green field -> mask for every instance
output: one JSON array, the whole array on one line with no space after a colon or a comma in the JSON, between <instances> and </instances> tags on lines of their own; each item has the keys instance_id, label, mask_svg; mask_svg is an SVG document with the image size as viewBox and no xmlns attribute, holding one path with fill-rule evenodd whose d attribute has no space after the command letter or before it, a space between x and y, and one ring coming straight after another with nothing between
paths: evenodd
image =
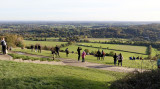
<instances>
[{"instance_id":1,"label":"green field","mask_svg":"<svg viewBox=\"0 0 160 89\"><path fill-rule=\"evenodd\" d=\"M78 44L68 46L68 47L64 47L59 50L66 50L64 49L69 48L69 50L70 52L74 51L73 55L72 53L69 54L69 57L66 57L66 54L64 52L60 52L61 58L68 58L72 59L77 60L77 56L78 57L76 53L77 53L77 48L81 45L80 47L83 49L82 51L85 49L89 49L90 53L92 51L96 51L101 47L100 51L101 50L103 49L105 53L110 53L108 52L112 51L117 54L122 53L123 57L124 57L123 62L123 66L126 67L137 68L141 68L141 63L142 65L142 67L146 69L152 69L152 62L151 64L150 60L143 60L145 61L137 60L129 60L129 57L134 57L132 56L138 57L138 56L143 58L148 57L146 50L147 50L147 47L143 46L139 46L125 45L111 44L107 44L91 43L76 43ZM97 58L92 55L87 55L85 59L86 61L91 62L105 64L109 65L113 65L113 57L109 56L106 56L104 61L98 61ZM31 52L29 49L26 49L22 50L18 48L14 48L16 49L13 49L13 51L20 51L33 54L46 56L50 56L50 57L52 56L50 51L48 51L42 50L42 53ZM157 50L153 48L152 51L152 56L155 56L158 52ZM155 69L157 68L156 61L154 61L153 64L153 68ZM34 43L37 41L31 41L30 42ZM28 45L29 42L30 41L26 41ZM44 42L46 41L41 41ZM63 42L58 42L61 43ZM90 47L85 47L88 46Z\"/></svg>"},{"instance_id":2,"label":"green field","mask_svg":"<svg viewBox=\"0 0 160 89\"><path fill-rule=\"evenodd\" d=\"M113 62L113 57L107 56L104 61L98 61L97 58L92 55L87 55L85 59L86 61L91 62L105 64L110 65L114 65ZM124 54L123 57L124 55L123 66L125 67L140 68L141 68L141 63L142 61L140 60L129 60L129 59L127 56L126 58ZM33 52L32 53L30 49L22 49L16 48L12 50L15 51L19 51L33 54L46 56L50 56L50 57L52 56L50 51L42 50L42 53ZM66 54L64 52L60 52L60 54L61 58L69 58L75 60L77 60L78 56L77 54L73 53L74 54L70 53L69 56L70 57L66 57ZM144 60L143 62L143 66L142 67L146 69L152 69L152 65L150 61L148 60ZM156 62L157 61L153 62L153 68L156 69L157 67ZM128 54L130 54L129 52Z\"/></svg>"},{"instance_id":3,"label":"green field","mask_svg":"<svg viewBox=\"0 0 160 89\"><path fill-rule=\"evenodd\" d=\"M122 73L108 71L105 71L94 69L81 68L77 67L65 66L57 66L41 64L23 63L14 62L6 61L0 61L0 89L109 89L111 82L115 81L121 78L126 74Z\"/></svg>"},{"instance_id":4,"label":"green field","mask_svg":"<svg viewBox=\"0 0 160 89\"><path fill-rule=\"evenodd\" d=\"M141 53L146 54L146 51L147 47L143 46L136 46L126 45L112 44L107 44L93 43L77 43L81 45L86 45L94 47L99 47L102 46L100 47L105 48L109 47L107 48L112 49L126 51L130 52ZM114 51L115 50L113 50L113 51Z\"/></svg>"},{"instance_id":5,"label":"green field","mask_svg":"<svg viewBox=\"0 0 160 89\"><path fill-rule=\"evenodd\" d=\"M112 51L118 54L121 53L123 54L121 55L123 55L125 59L129 59L129 57L134 57L132 56L139 57L137 56L142 57L144 57L142 58L149 56L145 54L146 48L147 47L142 47L142 48L139 46L129 46L119 45L115 45L115 49L117 46L117 49L116 50L104 49L103 49L105 53L110 53L108 52ZM70 52L72 51L77 52L77 48L80 47L84 50L87 49L89 49L90 52L94 51L98 51L98 48L90 47L81 46L75 45L70 45L72 46L61 48L61 50L66 50L64 49L68 48ZM129 51L128 52L129 48L132 49L134 50ZM110 49L112 46L113 45L109 45ZM140 50L140 51L136 49L142 49L143 51ZM96 46L95 44L94 46ZM101 48L100 50L102 50ZM128 48L125 48L126 47ZM120 51L117 51L118 50Z\"/></svg>"},{"instance_id":6,"label":"green field","mask_svg":"<svg viewBox=\"0 0 160 89\"><path fill-rule=\"evenodd\" d=\"M37 44L41 44L42 46L46 46L45 45L50 47L63 44L68 43L66 42L60 42L46 41L32 41L26 40L23 42L27 45L25 46L29 46L33 44L33 45Z\"/></svg>"},{"instance_id":7,"label":"green field","mask_svg":"<svg viewBox=\"0 0 160 89\"><path fill-rule=\"evenodd\" d=\"M128 41L128 39L122 39L118 38L120 39L116 38L85 38L85 40L89 40L91 42L102 42L114 40L119 41L119 40L124 41Z\"/></svg>"}]
</instances>

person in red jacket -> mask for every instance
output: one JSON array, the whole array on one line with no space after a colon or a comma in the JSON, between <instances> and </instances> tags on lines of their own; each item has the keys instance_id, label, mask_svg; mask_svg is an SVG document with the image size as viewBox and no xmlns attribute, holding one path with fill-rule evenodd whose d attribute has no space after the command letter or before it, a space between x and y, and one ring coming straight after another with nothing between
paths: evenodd
<instances>
[{"instance_id":1,"label":"person in red jacket","mask_svg":"<svg viewBox=\"0 0 160 89\"><path fill-rule=\"evenodd\" d=\"M85 59L86 53L87 52L83 51L82 56L82 62L85 62Z\"/></svg>"}]
</instances>

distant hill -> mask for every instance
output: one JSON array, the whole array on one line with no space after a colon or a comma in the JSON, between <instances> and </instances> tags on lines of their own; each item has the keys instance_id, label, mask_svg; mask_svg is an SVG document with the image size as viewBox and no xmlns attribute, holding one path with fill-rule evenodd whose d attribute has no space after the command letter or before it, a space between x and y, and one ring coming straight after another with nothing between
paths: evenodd
<instances>
[{"instance_id":1,"label":"distant hill","mask_svg":"<svg viewBox=\"0 0 160 89\"><path fill-rule=\"evenodd\" d=\"M138 40L144 40L155 41L159 40L160 36L160 22L125 22L117 21L119 22L109 21L108 22L102 21L84 21L86 22L80 21L64 21L59 22L49 21L36 21L25 22L21 21L16 21L18 22L0 22L0 30L1 34L8 33L12 33L21 35L24 37L65 37L77 35L80 36L86 36L92 38L124 38Z\"/></svg>"}]
</instances>

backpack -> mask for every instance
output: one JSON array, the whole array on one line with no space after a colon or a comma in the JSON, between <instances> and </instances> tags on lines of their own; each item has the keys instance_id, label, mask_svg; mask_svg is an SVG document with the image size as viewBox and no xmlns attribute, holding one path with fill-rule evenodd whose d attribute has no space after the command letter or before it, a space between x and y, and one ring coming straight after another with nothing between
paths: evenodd
<instances>
[{"instance_id":1,"label":"backpack","mask_svg":"<svg viewBox=\"0 0 160 89\"><path fill-rule=\"evenodd\" d=\"M103 54L102 52L103 56L105 55L104 51Z\"/></svg>"},{"instance_id":2,"label":"backpack","mask_svg":"<svg viewBox=\"0 0 160 89\"><path fill-rule=\"evenodd\" d=\"M3 40L1 43L2 46L5 46L5 42Z\"/></svg>"}]
</instances>

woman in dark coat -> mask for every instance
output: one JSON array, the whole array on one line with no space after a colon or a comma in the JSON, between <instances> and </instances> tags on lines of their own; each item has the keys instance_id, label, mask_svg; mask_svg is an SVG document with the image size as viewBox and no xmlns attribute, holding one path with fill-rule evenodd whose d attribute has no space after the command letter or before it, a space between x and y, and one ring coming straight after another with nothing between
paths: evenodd
<instances>
[{"instance_id":1,"label":"woman in dark coat","mask_svg":"<svg viewBox=\"0 0 160 89\"><path fill-rule=\"evenodd\" d=\"M101 54L101 53L98 49L97 54L97 60L100 60Z\"/></svg>"},{"instance_id":2,"label":"woman in dark coat","mask_svg":"<svg viewBox=\"0 0 160 89\"><path fill-rule=\"evenodd\" d=\"M67 47L65 51L66 53L66 57L68 57L69 51Z\"/></svg>"}]
</instances>

